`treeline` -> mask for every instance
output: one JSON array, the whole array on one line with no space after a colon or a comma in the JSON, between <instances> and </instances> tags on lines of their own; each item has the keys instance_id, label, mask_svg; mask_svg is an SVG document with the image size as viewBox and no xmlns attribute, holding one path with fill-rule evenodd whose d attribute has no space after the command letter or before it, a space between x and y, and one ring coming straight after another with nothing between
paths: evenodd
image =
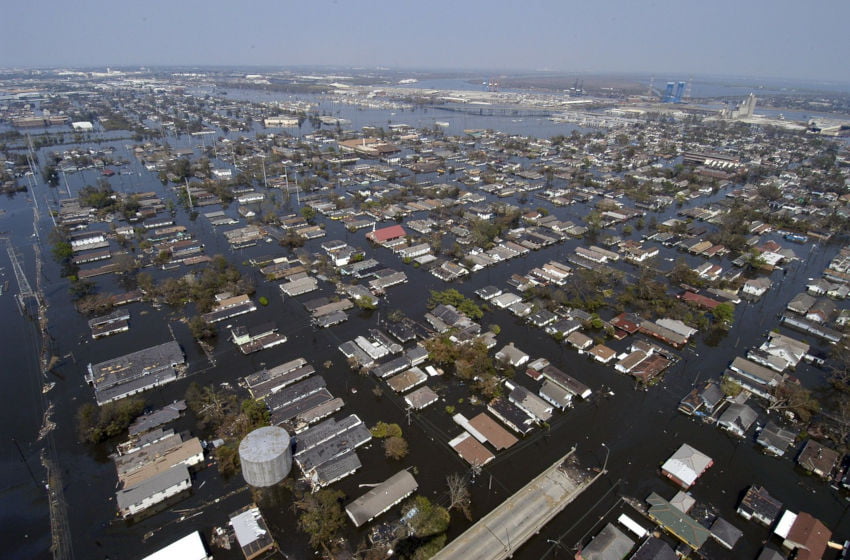
<instances>
[{"instance_id":1,"label":"treeline","mask_svg":"<svg viewBox=\"0 0 850 560\"><path fill-rule=\"evenodd\" d=\"M146 272L140 272L136 277L138 287L151 299L159 299L173 307L178 307L190 302L194 302L196 310L200 313L208 312L215 304L215 295L226 291L235 294L253 294L255 290L253 281L249 278L243 277L237 268L228 262L226 258L221 255L216 255L208 265L198 274L178 278L170 277L157 283L151 274Z\"/></svg>"}]
</instances>

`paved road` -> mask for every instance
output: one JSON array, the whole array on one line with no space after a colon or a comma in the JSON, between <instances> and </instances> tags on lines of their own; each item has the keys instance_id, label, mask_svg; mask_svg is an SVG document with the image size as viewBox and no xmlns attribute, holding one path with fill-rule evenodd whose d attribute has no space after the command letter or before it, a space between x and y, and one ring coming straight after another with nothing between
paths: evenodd
<instances>
[{"instance_id":1,"label":"paved road","mask_svg":"<svg viewBox=\"0 0 850 560\"><path fill-rule=\"evenodd\" d=\"M559 468L569 458L573 451L560 459L453 541L432 558L436 560L501 560L511 557L522 544L541 529L602 474L591 478L579 476L577 470Z\"/></svg>"}]
</instances>

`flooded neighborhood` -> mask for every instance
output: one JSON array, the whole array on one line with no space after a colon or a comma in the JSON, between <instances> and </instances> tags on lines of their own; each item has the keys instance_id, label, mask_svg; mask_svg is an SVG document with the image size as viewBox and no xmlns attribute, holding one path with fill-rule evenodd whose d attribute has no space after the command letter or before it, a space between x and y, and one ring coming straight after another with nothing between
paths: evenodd
<instances>
[{"instance_id":1,"label":"flooded neighborhood","mask_svg":"<svg viewBox=\"0 0 850 560\"><path fill-rule=\"evenodd\" d=\"M850 344L850 179L847 94L793 94L782 88L753 91L676 80L660 92L634 81L565 83L547 88L528 80L389 71L325 72L160 69L8 72L0 86L1 232L0 308L6 321L3 409L7 552L19 558L460 558L707 559L846 558L850 547Z\"/></svg>"}]
</instances>

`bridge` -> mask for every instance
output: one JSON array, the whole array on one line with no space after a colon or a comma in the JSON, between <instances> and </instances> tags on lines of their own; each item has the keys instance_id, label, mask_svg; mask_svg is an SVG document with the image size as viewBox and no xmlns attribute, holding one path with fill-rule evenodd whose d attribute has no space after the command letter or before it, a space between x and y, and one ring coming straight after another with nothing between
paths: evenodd
<instances>
[{"instance_id":1,"label":"bridge","mask_svg":"<svg viewBox=\"0 0 850 560\"><path fill-rule=\"evenodd\" d=\"M501 560L511 557L525 542L539 531L590 485L605 473L604 469L595 476L591 477L579 468L569 465L569 461L576 447L454 540L432 558L436 560Z\"/></svg>"}]
</instances>

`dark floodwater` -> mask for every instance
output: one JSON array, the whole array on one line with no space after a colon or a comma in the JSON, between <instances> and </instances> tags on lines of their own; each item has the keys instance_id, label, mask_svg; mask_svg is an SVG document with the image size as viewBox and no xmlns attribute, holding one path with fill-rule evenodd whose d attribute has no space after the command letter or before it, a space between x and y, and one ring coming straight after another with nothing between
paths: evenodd
<instances>
[{"instance_id":1,"label":"dark floodwater","mask_svg":"<svg viewBox=\"0 0 850 560\"><path fill-rule=\"evenodd\" d=\"M222 330L216 350L217 366L212 368L174 311L132 303L131 331L91 343L85 321L68 303L66 281L59 278L44 240L50 224L43 207L63 195L39 185L41 245L45 260L43 281L50 306L49 317L57 355L67 356L56 370L55 387L44 397L36 356L37 336L33 323L17 315L11 295L16 289L5 249L0 254L0 266L11 287L0 299L7 330L0 344L5 363L0 408L6 436L0 439L4 528L9 528L4 551L11 558L49 558L49 517L38 454L46 441L35 441L46 403L55 403L53 440L62 471L74 552L77 558L136 559L197 528L207 535L212 526L225 524L228 514L252 500L247 490L206 506L201 515L180 520L188 511L241 487L241 480L222 481L213 466L198 473L192 497L169 510L129 527L115 518L114 491L115 477L106 446L94 448L77 443L73 419L76 409L94 396L82 379L85 365L169 340L171 328L190 362L190 377L144 394L150 406L160 406L182 396L189 383L231 382L264 366L303 356L321 372L334 395L344 398L347 406L337 415L357 413L369 426L380 420L401 423L412 448L409 457L400 463L385 460L380 445L375 442L358 451L364 468L336 485L352 499L366 491L358 485L382 481L400 468L412 466L422 494L442 500L446 474L470 470L445 443L460 432L444 409L449 403L468 416L482 409L468 401L468 389L449 379L428 380L443 400L407 421L401 400L386 389L381 397L374 396L375 379L350 372L336 346L376 325L380 314L399 308L417 320L424 313L428 290L447 287L426 272L402 264L393 253L367 245L362 232L350 234L337 223L327 221L327 238L311 241L305 249L317 252L322 241L338 238L362 248L385 265L407 271L409 283L391 289L377 312L353 315L346 323L319 332L310 327L301 302L321 294L315 293L282 301L276 284L267 284L245 264L251 257L286 254L284 248L264 243L229 256L257 282L257 296L267 296L272 304L231 322L253 324L273 319L290 340L282 346L247 357L238 354ZM839 245L792 245L803 260L772 276L776 286L760 303L738 305L735 329L718 345L710 348L701 342L682 352L682 361L666 373L663 383L647 391L635 391L633 382L613 370L591 362L504 311L490 310L481 322L501 324L500 345L512 341L533 357L544 357L590 386L596 396L554 419L548 431L539 430L488 465L473 487L473 511L479 517L576 444L583 464L601 468L607 456L609 473L513 557L542 559L551 546L545 540L560 538L568 548L601 528L599 519L623 494L642 500L653 490L669 498L676 490L658 475L658 465L685 441L713 457L716 463L692 490L693 496L745 531L745 538L731 554L711 543L707 550L711 558L754 558L768 531L736 517L733 511L743 490L751 484L761 484L792 509L812 512L843 538L850 533L845 498L818 481L798 474L790 460L769 458L756 451L751 437L742 442L676 412L676 403L697 382L720 375L726 365L778 325L777 312L836 254ZM1 199L0 230L9 232L31 281L35 283L31 210L26 196ZM456 287L467 294L490 283L507 289L506 279L552 259L565 260L578 241L569 242L484 270ZM289 493L281 489L258 497L283 550L294 559L313 556L296 533ZM134 162L110 180L117 190L163 190L156 178ZM208 254L228 253L223 237L200 216L193 225L181 209L176 218L204 241ZM804 365L796 373L809 385L823 384L824 372ZM94 170L68 176L72 191L97 180ZM587 209L577 206L551 210L563 219L580 219ZM451 537L469 525L459 515L453 515ZM103 291L120 291L110 277L96 280ZM680 254L664 250L661 263L669 267ZM240 558L240 553L214 550L216 558ZM492 128L490 119L478 119L471 128ZM178 423L177 429L193 429L189 416ZM347 107L342 115L355 121L358 110ZM169 141L191 146L196 140L186 137ZM349 531L356 544L366 532ZM521 374L516 380L531 388L534 384ZM332 286L322 282L322 294L331 294ZM20 443L25 463L11 440ZM628 340L610 345L621 351ZM546 123L540 123L542 137L548 135ZM677 209L657 216L659 223ZM123 154L125 140L114 145Z\"/></svg>"}]
</instances>

